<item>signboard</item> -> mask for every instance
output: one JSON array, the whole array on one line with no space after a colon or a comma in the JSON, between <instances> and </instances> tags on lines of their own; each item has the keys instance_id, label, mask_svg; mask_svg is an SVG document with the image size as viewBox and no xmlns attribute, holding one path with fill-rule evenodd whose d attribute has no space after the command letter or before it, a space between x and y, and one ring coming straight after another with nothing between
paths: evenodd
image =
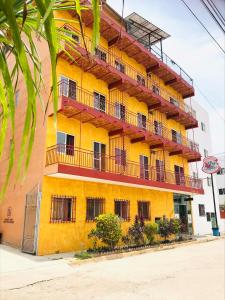
<instances>
[{"instance_id":1,"label":"signboard","mask_svg":"<svg viewBox=\"0 0 225 300\"><path fill-rule=\"evenodd\" d=\"M202 171L208 174L212 174L217 173L220 169L219 162L218 164L218 159L216 157L212 156L208 156L203 159L203 164Z\"/></svg>"}]
</instances>

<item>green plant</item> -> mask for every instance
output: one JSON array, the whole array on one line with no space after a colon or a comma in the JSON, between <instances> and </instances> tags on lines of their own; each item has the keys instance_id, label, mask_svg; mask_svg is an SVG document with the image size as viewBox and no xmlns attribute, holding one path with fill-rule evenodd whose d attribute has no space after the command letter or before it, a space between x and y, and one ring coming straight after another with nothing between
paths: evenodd
<instances>
[{"instance_id":1,"label":"green plant","mask_svg":"<svg viewBox=\"0 0 225 300\"><path fill-rule=\"evenodd\" d=\"M89 253L85 251L80 251L82 252L76 253L75 252L74 257L79 259L82 260L88 259L92 257L93 256Z\"/></svg>"},{"instance_id":2,"label":"green plant","mask_svg":"<svg viewBox=\"0 0 225 300\"><path fill-rule=\"evenodd\" d=\"M117 244L122 236L121 222L119 217L115 215L111 214L102 214L96 218L96 228L91 230L91 231L88 236L89 238L94 239L96 238L105 244L111 249L114 249ZM96 247L96 241L94 246Z\"/></svg>"},{"instance_id":3,"label":"green plant","mask_svg":"<svg viewBox=\"0 0 225 300\"><path fill-rule=\"evenodd\" d=\"M158 224L154 223L149 223L144 226L144 233L146 236L149 243L149 244L153 244L154 240L155 240L155 236L158 232Z\"/></svg>"},{"instance_id":4,"label":"green plant","mask_svg":"<svg viewBox=\"0 0 225 300\"><path fill-rule=\"evenodd\" d=\"M170 230L171 234L173 234L177 236L181 233L181 221L178 219L171 219L170 222Z\"/></svg>"},{"instance_id":5,"label":"green plant","mask_svg":"<svg viewBox=\"0 0 225 300\"><path fill-rule=\"evenodd\" d=\"M37 48L36 40L45 40L48 46L49 58L51 65L51 71L52 85L48 95L52 97L55 119L56 123L56 115L58 104L58 93L56 68L58 52L62 49L63 45L62 41L69 41L71 48L76 42L67 34L65 29L57 26L57 22L68 23L74 22L80 24L82 36L83 35L81 13L82 9L87 9L86 5L81 5L80 0L70 0L66 1L56 0L0 0L0 30L1 34L0 45L0 144L0 160L6 143L7 131L10 123L11 128L8 167L5 181L1 189L1 197L4 194L11 174L15 159L15 115L17 111L15 108L15 96L19 79L24 80L25 90L24 95L26 99L23 104L26 108L25 117L23 121L23 133L19 151L17 171L17 178L21 175L23 161L25 164L24 168L26 173L29 163L35 134L37 114L37 100L40 102L44 112L46 110L40 92L45 87L42 78L42 67L40 57L41 47ZM93 27L93 50L97 46L99 39L99 22L100 24L99 0L91 0L94 20ZM57 18L56 12L65 10L75 10L78 16L78 21Z\"/></svg>"},{"instance_id":6,"label":"green plant","mask_svg":"<svg viewBox=\"0 0 225 300\"><path fill-rule=\"evenodd\" d=\"M145 225L143 219L138 217L139 216L135 216L135 220L133 225L130 227L129 227L127 235L123 236L122 240L125 244L129 246L134 245L138 246L143 245L145 244L145 240L144 229Z\"/></svg>"},{"instance_id":7,"label":"green plant","mask_svg":"<svg viewBox=\"0 0 225 300\"><path fill-rule=\"evenodd\" d=\"M160 236L164 238L164 242L165 240L166 242L171 234L171 226L170 222L167 218L163 218L163 219L159 221L158 226L158 228Z\"/></svg>"}]
</instances>

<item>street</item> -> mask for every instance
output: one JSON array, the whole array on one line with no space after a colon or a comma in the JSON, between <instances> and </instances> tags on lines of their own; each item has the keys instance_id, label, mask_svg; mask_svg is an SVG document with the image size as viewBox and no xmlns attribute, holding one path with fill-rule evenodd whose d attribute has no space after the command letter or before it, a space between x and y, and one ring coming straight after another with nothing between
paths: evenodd
<instances>
[{"instance_id":1,"label":"street","mask_svg":"<svg viewBox=\"0 0 225 300\"><path fill-rule=\"evenodd\" d=\"M45 277L39 282L28 283L27 285L14 288L6 285L2 284L1 289L1 300L5 299L9 300L14 299L25 299L84 300L114 300L118 299L125 300L190 300L209 299L224 300L224 252L224 238L219 240L189 245L169 250L135 255L118 259L89 262L79 265L74 264L69 266L68 263L60 261L49 262L48 268L52 268L52 264L67 264L66 269L60 274L59 271L56 279L55 276ZM18 277L25 276L21 270L17 274ZM41 271L34 268L33 273L37 273ZM10 280L10 274L8 273L8 280ZM31 267L28 272L33 272Z\"/></svg>"}]
</instances>

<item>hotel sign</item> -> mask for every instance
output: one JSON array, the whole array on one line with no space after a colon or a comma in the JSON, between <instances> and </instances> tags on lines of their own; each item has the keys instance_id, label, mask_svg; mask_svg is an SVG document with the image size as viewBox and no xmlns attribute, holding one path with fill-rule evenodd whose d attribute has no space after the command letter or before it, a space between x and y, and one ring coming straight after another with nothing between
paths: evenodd
<instances>
[{"instance_id":1,"label":"hotel sign","mask_svg":"<svg viewBox=\"0 0 225 300\"><path fill-rule=\"evenodd\" d=\"M219 166L218 159L216 157L212 156L208 156L203 159L203 164L202 171L208 174L212 174L217 173L220 169L221 167Z\"/></svg>"}]
</instances>

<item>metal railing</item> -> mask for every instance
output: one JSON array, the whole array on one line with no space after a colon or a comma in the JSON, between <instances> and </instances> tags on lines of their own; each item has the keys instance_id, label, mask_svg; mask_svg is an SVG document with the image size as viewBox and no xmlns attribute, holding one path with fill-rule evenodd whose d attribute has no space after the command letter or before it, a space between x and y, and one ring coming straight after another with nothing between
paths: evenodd
<instances>
[{"instance_id":1,"label":"metal railing","mask_svg":"<svg viewBox=\"0 0 225 300\"><path fill-rule=\"evenodd\" d=\"M177 96L173 94L168 92L162 85L159 81L155 81L144 73L139 71L132 66L127 63L120 57L113 52L115 52L113 48L107 49L101 46L98 46L98 50L96 50L94 54L92 51L92 40L88 37L84 35L84 40L80 33L71 28L71 31L75 32L79 38L79 42L77 45L87 50L89 54L99 58L115 68L116 69L130 77L132 79L136 81L138 76L141 76L144 80L145 84L141 84L143 85L152 91L154 86L158 87L160 96L169 101L171 97L178 100L178 107L182 110L190 115L195 118L195 112L190 106L183 102L183 98L181 96L177 97ZM71 53L71 45L68 45L68 41L65 44L66 50ZM120 67L119 63L125 67L123 68ZM101 56L101 52L105 54Z\"/></svg>"},{"instance_id":2,"label":"metal railing","mask_svg":"<svg viewBox=\"0 0 225 300\"><path fill-rule=\"evenodd\" d=\"M168 66L179 75L183 79L189 84L192 86L193 86L193 79L188 75L186 71L185 71L172 59L165 53L162 51L161 53L161 49L156 46L157 45L152 45L150 51L149 48L150 47L144 47L157 56L160 60Z\"/></svg>"},{"instance_id":3,"label":"metal railing","mask_svg":"<svg viewBox=\"0 0 225 300\"><path fill-rule=\"evenodd\" d=\"M59 164L69 165L86 169L128 176L136 178L160 182L172 184L191 188L202 189L202 179L194 178L190 176L173 172L169 170L163 170L156 167L150 166L143 166L136 162L125 160L118 157L113 157L106 155L102 155L98 153L91 151L60 144L47 148L46 159L46 166L58 163Z\"/></svg>"},{"instance_id":4,"label":"metal railing","mask_svg":"<svg viewBox=\"0 0 225 300\"><path fill-rule=\"evenodd\" d=\"M59 84L59 95L63 95L71 100L73 100L99 111L100 111L131 125L141 128L149 132L168 140L187 147L191 149L192 151L199 152L199 145L193 141L182 135L177 132L176 133L170 129L168 129L166 125L160 122L155 123L147 118L146 117L146 121L142 122L138 119L138 115L133 112L129 111L126 106L122 113L121 113L119 105L123 105L123 103L119 101L119 97L117 97L117 101L109 101L105 96L105 100L102 104L95 100L94 92L92 93L89 91L82 88L75 86L77 87L70 88L70 84L63 79Z\"/></svg>"}]
</instances>

